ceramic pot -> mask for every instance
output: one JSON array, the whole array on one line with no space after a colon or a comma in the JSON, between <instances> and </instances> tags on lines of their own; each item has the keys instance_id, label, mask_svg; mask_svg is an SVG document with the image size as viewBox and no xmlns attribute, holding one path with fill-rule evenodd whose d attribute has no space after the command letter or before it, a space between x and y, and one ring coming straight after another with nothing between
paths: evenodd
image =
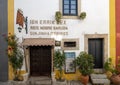
<instances>
[{"instance_id":1,"label":"ceramic pot","mask_svg":"<svg viewBox=\"0 0 120 85\"><path fill-rule=\"evenodd\" d=\"M114 85L120 85L120 76L119 75L115 75L111 77L111 81L112 81Z\"/></svg>"},{"instance_id":2,"label":"ceramic pot","mask_svg":"<svg viewBox=\"0 0 120 85\"><path fill-rule=\"evenodd\" d=\"M87 85L89 80L89 76L88 75L86 76L81 75L81 82L85 85Z\"/></svg>"}]
</instances>

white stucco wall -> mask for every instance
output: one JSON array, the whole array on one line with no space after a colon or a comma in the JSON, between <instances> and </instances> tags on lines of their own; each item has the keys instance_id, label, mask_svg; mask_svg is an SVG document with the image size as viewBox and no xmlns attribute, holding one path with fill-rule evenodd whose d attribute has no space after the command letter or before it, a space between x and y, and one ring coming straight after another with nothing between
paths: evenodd
<instances>
[{"instance_id":1,"label":"white stucco wall","mask_svg":"<svg viewBox=\"0 0 120 85\"><path fill-rule=\"evenodd\" d=\"M79 52L84 50L84 34L96 34L94 33L101 34L109 34L109 0L81 0L81 11L85 11L87 15L86 19L82 20L76 19L62 19L66 21L66 25L62 25L68 27L68 35L64 36L61 37L63 38L79 38L79 50L70 50L76 52L76 57L79 53ZM15 34L20 37L27 38L31 38L31 37L35 38L44 37L42 38L46 37L50 38L51 36L52 35L47 36L49 35L43 36L45 35L34 35L34 36L29 34L30 25L30 21L31 19L40 20L54 20L55 12L58 11L59 11L59 0L15 0L14 5L15 5L15 9L14 13L15 17L15 25L14 23L15 29ZM17 10L18 8L22 9L24 16L27 16L28 18L28 34L26 34L24 28L20 34L18 31L18 25L16 25L16 16ZM57 26L56 24L54 25L52 23L52 26ZM39 31L38 29L37 31Z\"/></svg>"}]
</instances>

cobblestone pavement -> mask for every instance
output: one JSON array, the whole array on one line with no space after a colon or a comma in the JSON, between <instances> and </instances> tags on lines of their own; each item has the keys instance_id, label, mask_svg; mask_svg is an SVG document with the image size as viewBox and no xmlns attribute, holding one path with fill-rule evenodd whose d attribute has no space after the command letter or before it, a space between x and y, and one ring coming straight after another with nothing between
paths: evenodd
<instances>
[{"instance_id":1,"label":"cobblestone pavement","mask_svg":"<svg viewBox=\"0 0 120 85\"><path fill-rule=\"evenodd\" d=\"M10 85L10 82L0 82L0 85Z\"/></svg>"},{"instance_id":2,"label":"cobblestone pavement","mask_svg":"<svg viewBox=\"0 0 120 85\"><path fill-rule=\"evenodd\" d=\"M67 84L55 82L51 85L84 85L80 83L76 82L78 81L73 81L70 83ZM14 85L9 82L0 82L0 85ZM89 83L89 84L86 85L93 85ZM114 84L109 84L112 85ZM22 85L22 84L21 83L21 85ZM26 85L27 85L27 84L26 83Z\"/></svg>"},{"instance_id":3,"label":"cobblestone pavement","mask_svg":"<svg viewBox=\"0 0 120 85\"><path fill-rule=\"evenodd\" d=\"M67 82L69 83L60 82L56 82L54 81L52 85L84 85L82 84L80 82L78 83L77 81ZM0 85L12 85L14 84L10 83L10 81L8 82L0 82ZM21 85L29 85L27 84L18 84ZM89 83L89 84L86 85L93 85Z\"/></svg>"}]
</instances>

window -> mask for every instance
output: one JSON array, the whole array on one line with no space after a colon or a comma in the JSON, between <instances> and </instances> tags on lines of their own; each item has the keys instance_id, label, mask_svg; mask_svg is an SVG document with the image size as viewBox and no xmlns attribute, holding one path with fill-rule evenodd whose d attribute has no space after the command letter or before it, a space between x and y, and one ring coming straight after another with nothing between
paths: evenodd
<instances>
[{"instance_id":1,"label":"window","mask_svg":"<svg viewBox=\"0 0 120 85\"><path fill-rule=\"evenodd\" d=\"M63 15L77 15L77 0L63 0Z\"/></svg>"},{"instance_id":2,"label":"window","mask_svg":"<svg viewBox=\"0 0 120 85\"><path fill-rule=\"evenodd\" d=\"M71 39L62 39L62 41L61 45L63 50L79 50L79 39L78 38L75 38Z\"/></svg>"},{"instance_id":3,"label":"window","mask_svg":"<svg viewBox=\"0 0 120 85\"><path fill-rule=\"evenodd\" d=\"M64 42L64 47L76 47L76 42L72 41L74 42Z\"/></svg>"},{"instance_id":4,"label":"window","mask_svg":"<svg viewBox=\"0 0 120 85\"><path fill-rule=\"evenodd\" d=\"M80 15L81 7L81 0L59 0L59 9L62 15L62 18L65 19L78 19L79 17L78 16Z\"/></svg>"}]
</instances>

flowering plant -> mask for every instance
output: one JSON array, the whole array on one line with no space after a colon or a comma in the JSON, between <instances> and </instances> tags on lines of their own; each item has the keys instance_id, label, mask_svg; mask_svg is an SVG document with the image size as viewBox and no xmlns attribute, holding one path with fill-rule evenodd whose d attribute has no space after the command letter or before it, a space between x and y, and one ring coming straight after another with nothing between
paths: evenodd
<instances>
[{"instance_id":1,"label":"flowering plant","mask_svg":"<svg viewBox=\"0 0 120 85\"><path fill-rule=\"evenodd\" d=\"M19 80L20 72L21 68L23 64L23 53L21 47L18 42L18 38L14 35L9 34L8 38L7 36L6 39L6 40L8 44L7 54L8 56L10 65L13 67L14 79L15 80Z\"/></svg>"}]
</instances>

